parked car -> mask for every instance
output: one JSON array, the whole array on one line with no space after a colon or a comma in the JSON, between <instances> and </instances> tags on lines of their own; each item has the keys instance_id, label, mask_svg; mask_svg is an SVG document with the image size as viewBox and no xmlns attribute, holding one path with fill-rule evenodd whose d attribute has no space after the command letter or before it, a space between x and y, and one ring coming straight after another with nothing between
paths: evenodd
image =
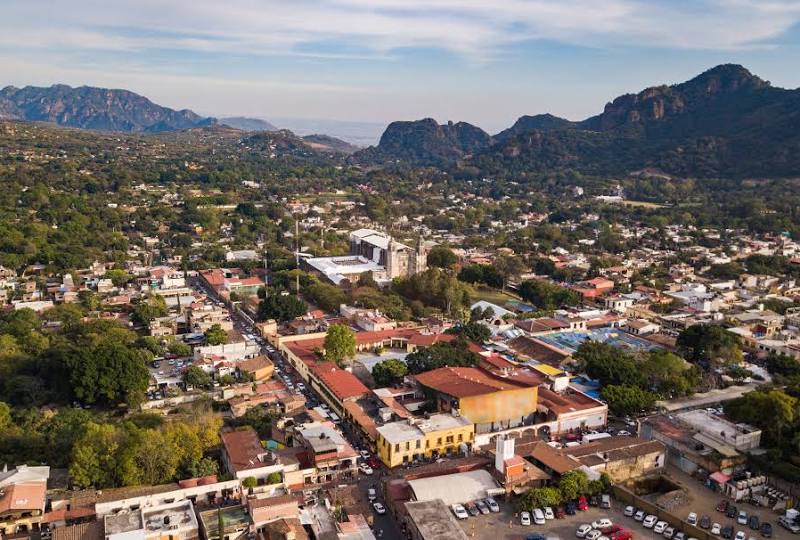
<instances>
[{"instance_id":1,"label":"parked car","mask_svg":"<svg viewBox=\"0 0 800 540\"><path fill-rule=\"evenodd\" d=\"M373 502L373 507L376 513L380 515L384 515L386 512L386 508L379 502L375 502L374 504Z\"/></svg>"},{"instance_id":2,"label":"parked car","mask_svg":"<svg viewBox=\"0 0 800 540\"><path fill-rule=\"evenodd\" d=\"M748 520L748 525L750 529L755 530L759 530L760 528L760 521L757 515L750 515L749 519Z\"/></svg>"},{"instance_id":3,"label":"parked car","mask_svg":"<svg viewBox=\"0 0 800 540\"><path fill-rule=\"evenodd\" d=\"M762 522L761 524L760 531L761 535L766 538L771 538L772 536L772 525L768 522Z\"/></svg>"},{"instance_id":4,"label":"parked car","mask_svg":"<svg viewBox=\"0 0 800 540\"><path fill-rule=\"evenodd\" d=\"M375 489L373 488L369 488L367 492L368 498L368 499L371 503L377 499L377 494Z\"/></svg>"},{"instance_id":5,"label":"parked car","mask_svg":"<svg viewBox=\"0 0 800 540\"><path fill-rule=\"evenodd\" d=\"M634 518L634 520L639 522L643 521L646 515L644 511L643 510L639 510L635 513Z\"/></svg>"},{"instance_id":6,"label":"parked car","mask_svg":"<svg viewBox=\"0 0 800 540\"><path fill-rule=\"evenodd\" d=\"M744 531L737 531L735 536L734 539L735 540L746 540L747 537Z\"/></svg>"},{"instance_id":7,"label":"parked car","mask_svg":"<svg viewBox=\"0 0 800 540\"><path fill-rule=\"evenodd\" d=\"M732 538L733 538L734 531L733 530L733 526L729 525L727 525L722 528L721 535L724 539L728 540Z\"/></svg>"},{"instance_id":8,"label":"parked car","mask_svg":"<svg viewBox=\"0 0 800 540\"><path fill-rule=\"evenodd\" d=\"M716 510L720 512L725 513L727 510L728 504L729 504L727 500L721 500L716 506Z\"/></svg>"},{"instance_id":9,"label":"parked car","mask_svg":"<svg viewBox=\"0 0 800 540\"><path fill-rule=\"evenodd\" d=\"M670 539L674 536L675 532L675 528L671 526L667 526L669 527L666 527L662 534L662 536L666 539Z\"/></svg>"},{"instance_id":10,"label":"parked car","mask_svg":"<svg viewBox=\"0 0 800 540\"><path fill-rule=\"evenodd\" d=\"M710 533L714 535L720 535L721 533L721 525L718 523L713 523L710 530Z\"/></svg>"},{"instance_id":11,"label":"parked car","mask_svg":"<svg viewBox=\"0 0 800 540\"><path fill-rule=\"evenodd\" d=\"M686 537L685 533L681 531L677 531L673 537L673 540L684 540Z\"/></svg>"},{"instance_id":12,"label":"parked car","mask_svg":"<svg viewBox=\"0 0 800 540\"><path fill-rule=\"evenodd\" d=\"M585 540L598 540L602 535L603 534L599 531L594 529L590 530L585 536Z\"/></svg>"},{"instance_id":13,"label":"parked car","mask_svg":"<svg viewBox=\"0 0 800 540\"><path fill-rule=\"evenodd\" d=\"M737 517L738 513L738 508L734 505L729 504L726 510L726 516L729 518L733 518Z\"/></svg>"},{"instance_id":14,"label":"parked car","mask_svg":"<svg viewBox=\"0 0 800 540\"><path fill-rule=\"evenodd\" d=\"M599 506L599 504L600 500L598 495L593 495L588 498L588 502L590 506Z\"/></svg>"},{"instance_id":15,"label":"parked car","mask_svg":"<svg viewBox=\"0 0 800 540\"><path fill-rule=\"evenodd\" d=\"M646 528L650 529L654 527L654 526L658 520L656 516L654 515L647 515L642 522L642 525Z\"/></svg>"},{"instance_id":16,"label":"parked car","mask_svg":"<svg viewBox=\"0 0 800 540\"><path fill-rule=\"evenodd\" d=\"M552 507L546 507L542 510L544 511L544 516L546 520L550 520L555 519L555 515Z\"/></svg>"},{"instance_id":17,"label":"parked car","mask_svg":"<svg viewBox=\"0 0 800 540\"><path fill-rule=\"evenodd\" d=\"M526 540L546 540L546 538L544 534L534 532L534 533L529 534L526 536Z\"/></svg>"},{"instance_id":18,"label":"parked car","mask_svg":"<svg viewBox=\"0 0 800 540\"><path fill-rule=\"evenodd\" d=\"M576 537L581 538L585 538L587 533L589 533L592 529L591 525L587 524L582 524L577 528L576 533Z\"/></svg>"},{"instance_id":19,"label":"parked car","mask_svg":"<svg viewBox=\"0 0 800 540\"><path fill-rule=\"evenodd\" d=\"M778 521L780 525L793 533L800 533L800 526L795 523L794 521L790 520L784 516L781 516Z\"/></svg>"},{"instance_id":20,"label":"parked car","mask_svg":"<svg viewBox=\"0 0 800 540\"><path fill-rule=\"evenodd\" d=\"M668 522L661 520L663 521L658 521L653 527L653 532L656 534L661 534L665 531L668 526Z\"/></svg>"},{"instance_id":21,"label":"parked car","mask_svg":"<svg viewBox=\"0 0 800 540\"><path fill-rule=\"evenodd\" d=\"M491 513L487 505L482 500L478 500L474 502L476 507L477 507L481 514L487 514Z\"/></svg>"},{"instance_id":22,"label":"parked car","mask_svg":"<svg viewBox=\"0 0 800 540\"><path fill-rule=\"evenodd\" d=\"M698 520L698 515L694 512L690 512L687 518L687 522L692 525L696 525Z\"/></svg>"},{"instance_id":23,"label":"parked car","mask_svg":"<svg viewBox=\"0 0 800 540\"><path fill-rule=\"evenodd\" d=\"M466 508L470 515L475 516L481 515L480 514L480 512L475 504L470 502L465 505Z\"/></svg>"},{"instance_id":24,"label":"parked car","mask_svg":"<svg viewBox=\"0 0 800 540\"><path fill-rule=\"evenodd\" d=\"M492 498L486 498L485 502L489 509L492 513L496 513L500 512L500 509L498 503Z\"/></svg>"},{"instance_id":25,"label":"parked car","mask_svg":"<svg viewBox=\"0 0 800 540\"><path fill-rule=\"evenodd\" d=\"M737 519L737 523L742 525L746 525L748 522L748 515L746 511L743 510L738 513Z\"/></svg>"},{"instance_id":26,"label":"parked car","mask_svg":"<svg viewBox=\"0 0 800 540\"><path fill-rule=\"evenodd\" d=\"M706 530L710 528L711 526L711 521L709 516L707 515L703 515L700 520L699 525L699 527Z\"/></svg>"},{"instance_id":27,"label":"parked car","mask_svg":"<svg viewBox=\"0 0 800 540\"><path fill-rule=\"evenodd\" d=\"M600 503L600 507L605 509L609 509L611 506L611 499L610 495L606 494L602 494L601 496Z\"/></svg>"},{"instance_id":28,"label":"parked car","mask_svg":"<svg viewBox=\"0 0 800 540\"><path fill-rule=\"evenodd\" d=\"M541 509L537 508L536 508L532 511L534 523L537 525L543 525L546 523L544 513Z\"/></svg>"},{"instance_id":29,"label":"parked car","mask_svg":"<svg viewBox=\"0 0 800 540\"><path fill-rule=\"evenodd\" d=\"M632 517L633 516L635 512L635 508L634 507L629 505L625 507L624 512L624 516L628 517Z\"/></svg>"},{"instance_id":30,"label":"parked car","mask_svg":"<svg viewBox=\"0 0 800 540\"><path fill-rule=\"evenodd\" d=\"M571 501L567 503L565 507L565 511L567 515L575 515L576 513L576 508L577 508L574 502Z\"/></svg>"},{"instance_id":31,"label":"parked car","mask_svg":"<svg viewBox=\"0 0 800 540\"><path fill-rule=\"evenodd\" d=\"M609 538L611 540L632 540L633 536L631 532L625 529L616 532L612 534Z\"/></svg>"},{"instance_id":32,"label":"parked car","mask_svg":"<svg viewBox=\"0 0 800 540\"><path fill-rule=\"evenodd\" d=\"M529 512L525 511L522 511L520 515L520 524L524 526L529 526L531 523L531 516Z\"/></svg>"},{"instance_id":33,"label":"parked car","mask_svg":"<svg viewBox=\"0 0 800 540\"><path fill-rule=\"evenodd\" d=\"M566 513L564 507L560 506L555 509L555 515L556 519L564 519L566 515Z\"/></svg>"},{"instance_id":34,"label":"parked car","mask_svg":"<svg viewBox=\"0 0 800 540\"><path fill-rule=\"evenodd\" d=\"M581 496L578 498L577 505L578 509L582 511L588 510L588 504L587 500L585 496Z\"/></svg>"},{"instance_id":35,"label":"parked car","mask_svg":"<svg viewBox=\"0 0 800 540\"><path fill-rule=\"evenodd\" d=\"M458 519L468 519L469 515L463 505L459 504L452 504L452 510L455 515Z\"/></svg>"},{"instance_id":36,"label":"parked car","mask_svg":"<svg viewBox=\"0 0 800 540\"><path fill-rule=\"evenodd\" d=\"M374 471L370 466L365 463L361 463L358 467L361 472L366 475L372 475Z\"/></svg>"},{"instance_id":37,"label":"parked car","mask_svg":"<svg viewBox=\"0 0 800 540\"><path fill-rule=\"evenodd\" d=\"M601 530L608 527L612 527L613 523L610 519L606 518L602 518L592 522L591 524L594 529Z\"/></svg>"},{"instance_id":38,"label":"parked car","mask_svg":"<svg viewBox=\"0 0 800 540\"><path fill-rule=\"evenodd\" d=\"M605 527L600 528L600 530L603 534L604 535L610 535L621 530L623 528L616 524L612 524L611 526Z\"/></svg>"}]
</instances>

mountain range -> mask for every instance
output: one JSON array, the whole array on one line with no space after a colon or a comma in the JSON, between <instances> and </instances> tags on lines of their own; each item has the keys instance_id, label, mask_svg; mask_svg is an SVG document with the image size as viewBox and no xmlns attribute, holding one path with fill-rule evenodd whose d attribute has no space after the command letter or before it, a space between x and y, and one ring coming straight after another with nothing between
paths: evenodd
<instances>
[{"instance_id":1,"label":"mountain range","mask_svg":"<svg viewBox=\"0 0 800 540\"><path fill-rule=\"evenodd\" d=\"M780 177L800 175L800 90L777 89L739 65L726 64L715 67L684 83L651 87L635 94L625 94L608 103L601 114L576 122L546 114L521 117L509 128L493 136L474 126L463 122L440 125L432 119L390 123L378 145L356 153L354 159L365 162L403 162L412 165L459 166L464 164L477 167L485 173L529 174L557 169L571 169L590 174L621 174L647 167L685 176Z\"/></svg>"},{"instance_id":2,"label":"mountain range","mask_svg":"<svg viewBox=\"0 0 800 540\"><path fill-rule=\"evenodd\" d=\"M277 131L279 128L269 122L262 119L246 117L226 117L219 119L219 123L237 129L248 131Z\"/></svg>"}]
</instances>

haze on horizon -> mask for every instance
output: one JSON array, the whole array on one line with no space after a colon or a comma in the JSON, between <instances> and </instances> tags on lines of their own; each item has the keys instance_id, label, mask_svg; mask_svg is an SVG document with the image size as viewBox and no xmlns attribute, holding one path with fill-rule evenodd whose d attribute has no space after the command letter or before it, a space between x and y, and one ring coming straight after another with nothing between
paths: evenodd
<instances>
[{"instance_id":1,"label":"haze on horizon","mask_svg":"<svg viewBox=\"0 0 800 540\"><path fill-rule=\"evenodd\" d=\"M795 0L603 0L494 0L488 3L465 0L270 0L193 1L119 0L109 3L96 0L37 0L4 4L0 30L0 86L48 85L59 83L130 89L170 108L190 108L203 115L300 118L386 123L396 119L467 120L493 133L510 125L521 115L547 112L577 120L601 111L608 99L656 84L682 82L719 63L739 63L775 85L790 88L800 87L800 3Z\"/></svg>"}]
</instances>

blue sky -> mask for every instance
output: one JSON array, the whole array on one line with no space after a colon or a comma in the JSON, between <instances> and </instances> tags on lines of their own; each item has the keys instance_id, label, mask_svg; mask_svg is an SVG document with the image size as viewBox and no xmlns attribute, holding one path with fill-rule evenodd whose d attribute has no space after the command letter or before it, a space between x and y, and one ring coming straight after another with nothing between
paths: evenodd
<instances>
[{"instance_id":1,"label":"blue sky","mask_svg":"<svg viewBox=\"0 0 800 540\"><path fill-rule=\"evenodd\" d=\"M214 116L295 117L382 122L431 116L441 121L465 119L493 133L511 124L519 115L549 112L575 120L597 113L612 97L656 84L681 82L719 63L738 62L779 87L800 87L800 4L798 0L267 0L32 0L4 2L0 23L0 85L82 84L132 89L161 104Z\"/></svg>"}]
</instances>

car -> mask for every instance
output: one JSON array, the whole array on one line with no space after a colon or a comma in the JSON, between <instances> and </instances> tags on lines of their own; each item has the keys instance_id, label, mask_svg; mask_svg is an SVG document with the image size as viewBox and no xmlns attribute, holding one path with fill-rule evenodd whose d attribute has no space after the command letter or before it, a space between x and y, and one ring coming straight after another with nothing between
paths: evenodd
<instances>
[{"instance_id":1,"label":"car","mask_svg":"<svg viewBox=\"0 0 800 540\"><path fill-rule=\"evenodd\" d=\"M634 520L639 522L643 521L646 515L644 511L642 510L637 510L634 516Z\"/></svg>"},{"instance_id":2,"label":"car","mask_svg":"<svg viewBox=\"0 0 800 540\"><path fill-rule=\"evenodd\" d=\"M747 537L744 531L737 531L735 536L734 539L735 540L746 540Z\"/></svg>"},{"instance_id":3,"label":"car","mask_svg":"<svg viewBox=\"0 0 800 540\"><path fill-rule=\"evenodd\" d=\"M386 514L386 508L380 502L377 502L373 503L373 508L377 514L382 515Z\"/></svg>"},{"instance_id":4,"label":"car","mask_svg":"<svg viewBox=\"0 0 800 540\"><path fill-rule=\"evenodd\" d=\"M595 495L589 497L588 501L590 506L599 506L599 502L600 502L599 496Z\"/></svg>"},{"instance_id":5,"label":"car","mask_svg":"<svg viewBox=\"0 0 800 540\"><path fill-rule=\"evenodd\" d=\"M576 533L576 537L581 538L585 538L587 533L589 533L592 529L591 525L587 524L582 524L577 528Z\"/></svg>"},{"instance_id":6,"label":"car","mask_svg":"<svg viewBox=\"0 0 800 540\"><path fill-rule=\"evenodd\" d=\"M760 521L757 515L750 515L749 519L748 520L748 525L750 529L755 530L759 530L760 528Z\"/></svg>"},{"instance_id":7,"label":"car","mask_svg":"<svg viewBox=\"0 0 800 540\"><path fill-rule=\"evenodd\" d=\"M584 538L587 540L597 540L603 535L600 531L593 529L587 533Z\"/></svg>"},{"instance_id":8,"label":"car","mask_svg":"<svg viewBox=\"0 0 800 540\"><path fill-rule=\"evenodd\" d=\"M532 514L533 522L537 525L544 525L546 522L543 511L538 508L534 508Z\"/></svg>"},{"instance_id":9,"label":"car","mask_svg":"<svg viewBox=\"0 0 800 540\"><path fill-rule=\"evenodd\" d=\"M617 432L617 436L631 436L631 434L629 431L625 430L621 430Z\"/></svg>"},{"instance_id":10,"label":"car","mask_svg":"<svg viewBox=\"0 0 800 540\"><path fill-rule=\"evenodd\" d=\"M789 519L785 516L781 516L778 521L780 525L793 533L797 533L800 532L800 525L797 525L794 521Z\"/></svg>"},{"instance_id":11,"label":"car","mask_svg":"<svg viewBox=\"0 0 800 540\"><path fill-rule=\"evenodd\" d=\"M616 532L612 534L609 538L609 540L632 540L633 536L631 532L625 529Z\"/></svg>"},{"instance_id":12,"label":"car","mask_svg":"<svg viewBox=\"0 0 800 540\"><path fill-rule=\"evenodd\" d=\"M663 521L658 521L653 527L653 532L656 534L661 534L665 531L668 526L668 522L661 520Z\"/></svg>"},{"instance_id":13,"label":"car","mask_svg":"<svg viewBox=\"0 0 800 540\"><path fill-rule=\"evenodd\" d=\"M588 510L588 504L587 500L585 496L581 496L578 498L577 505L578 509L582 511Z\"/></svg>"},{"instance_id":14,"label":"car","mask_svg":"<svg viewBox=\"0 0 800 540\"><path fill-rule=\"evenodd\" d=\"M600 507L604 509L609 509L611 506L611 499L610 495L606 494L602 494L600 498Z\"/></svg>"},{"instance_id":15,"label":"car","mask_svg":"<svg viewBox=\"0 0 800 540\"><path fill-rule=\"evenodd\" d=\"M727 525L723 527L721 532L721 536L727 540L731 539L732 538L734 533L733 528L731 525Z\"/></svg>"},{"instance_id":16,"label":"car","mask_svg":"<svg viewBox=\"0 0 800 540\"><path fill-rule=\"evenodd\" d=\"M646 516L642 522L642 525L646 528L650 529L653 528L657 521L658 521L657 516L651 514L651 515Z\"/></svg>"},{"instance_id":17,"label":"car","mask_svg":"<svg viewBox=\"0 0 800 540\"><path fill-rule=\"evenodd\" d=\"M534 532L534 533L529 534L526 536L526 540L546 540L546 538L544 534Z\"/></svg>"},{"instance_id":18,"label":"car","mask_svg":"<svg viewBox=\"0 0 800 540\"><path fill-rule=\"evenodd\" d=\"M737 519L737 523L742 525L746 525L748 522L748 515L746 511L743 510L738 513Z\"/></svg>"},{"instance_id":19,"label":"car","mask_svg":"<svg viewBox=\"0 0 800 540\"><path fill-rule=\"evenodd\" d=\"M574 502L570 501L569 503L568 501L565 507L565 513L568 515L575 515L576 513L576 506Z\"/></svg>"},{"instance_id":20,"label":"car","mask_svg":"<svg viewBox=\"0 0 800 540\"><path fill-rule=\"evenodd\" d=\"M497 502L492 498L487 498L486 500L485 498L485 503L489 509L492 513L496 513L500 512L500 508Z\"/></svg>"},{"instance_id":21,"label":"car","mask_svg":"<svg viewBox=\"0 0 800 540\"><path fill-rule=\"evenodd\" d=\"M550 520L555 519L554 511L553 511L552 507L546 507L543 509L545 520Z\"/></svg>"},{"instance_id":22,"label":"car","mask_svg":"<svg viewBox=\"0 0 800 540\"><path fill-rule=\"evenodd\" d=\"M725 513L729 504L727 500L721 500L716 506L716 510L720 512Z\"/></svg>"},{"instance_id":23,"label":"car","mask_svg":"<svg viewBox=\"0 0 800 540\"><path fill-rule=\"evenodd\" d=\"M475 504L470 502L465 505L466 508L470 515L475 516L481 515L479 510Z\"/></svg>"},{"instance_id":24,"label":"car","mask_svg":"<svg viewBox=\"0 0 800 540\"><path fill-rule=\"evenodd\" d=\"M491 513L487 505L482 500L479 500L475 501L475 507L476 505L481 514L487 514Z\"/></svg>"},{"instance_id":25,"label":"car","mask_svg":"<svg viewBox=\"0 0 800 540\"><path fill-rule=\"evenodd\" d=\"M720 535L721 533L721 526L720 524L716 522L712 524L710 531L711 534L716 535Z\"/></svg>"},{"instance_id":26,"label":"car","mask_svg":"<svg viewBox=\"0 0 800 540\"><path fill-rule=\"evenodd\" d=\"M610 535L623 529L619 525L613 524L612 525L607 527L603 527L599 529L604 535Z\"/></svg>"},{"instance_id":27,"label":"car","mask_svg":"<svg viewBox=\"0 0 800 540\"><path fill-rule=\"evenodd\" d=\"M368 488L367 493L368 499L371 503L377 499L377 494L375 488Z\"/></svg>"},{"instance_id":28,"label":"car","mask_svg":"<svg viewBox=\"0 0 800 540\"><path fill-rule=\"evenodd\" d=\"M731 518L735 518L738 514L738 509L735 505L731 505L729 504L726 510L726 517Z\"/></svg>"},{"instance_id":29,"label":"car","mask_svg":"<svg viewBox=\"0 0 800 540\"><path fill-rule=\"evenodd\" d=\"M468 519L469 515L463 505L457 503L452 505L452 510L457 519Z\"/></svg>"},{"instance_id":30,"label":"car","mask_svg":"<svg viewBox=\"0 0 800 540\"><path fill-rule=\"evenodd\" d=\"M592 528L599 530L613 526L613 522L607 518L603 518L596 520L591 523Z\"/></svg>"},{"instance_id":31,"label":"car","mask_svg":"<svg viewBox=\"0 0 800 540\"><path fill-rule=\"evenodd\" d=\"M359 453L363 460L364 459L368 459L371 455L368 451L361 449L363 450L359 450Z\"/></svg>"},{"instance_id":32,"label":"car","mask_svg":"<svg viewBox=\"0 0 800 540\"><path fill-rule=\"evenodd\" d=\"M520 524L524 526L529 526L531 523L531 516L529 512L525 511L522 511L520 515Z\"/></svg>"},{"instance_id":33,"label":"car","mask_svg":"<svg viewBox=\"0 0 800 540\"><path fill-rule=\"evenodd\" d=\"M364 463L363 463L358 466L358 467L361 472L366 475L372 475L374 471L370 466Z\"/></svg>"},{"instance_id":34,"label":"car","mask_svg":"<svg viewBox=\"0 0 800 540\"><path fill-rule=\"evenodd\" d=\"M681 531L677 531L673 537L673 540L684 540L686 537L685 533Z\"/></svg>"},{"instance_id":35,"label":"car","mask_svg":"<svg viewBox=\"0 0 800 540\"><path fill-rule=\"evenodd\" d=\"M670 526L666 527L662 534L663 538L670 539L674 536L675 532L675 531L674 527Z\"/></svg>"},{"instance_id":36,"label":"car","mask_svg":"<svg viewBox=\"0 0 800 540\"><path fill-rule=\"evenodd\" d=\"M698 515L694 512L689 512L688 516L686 521L690 524L692 525L696 525L698 520Z\"/></svg>"},{"instance_id":37,"label":"car","mask_svg":"<svg viewBox=\"0 0 800 540\"><path fill-rule=\"evenodd\" d=\"M629 505L625 507L623 514L627 517L631 517L633 516L635 512L635 508L634 507Z\"/></svg>"},{"instance_id":38,"label":"car","mask_svg":"<svg viewBox=\"0 0 800 540\"><path fill-rule=\"evenodd\" d=\"M699 527L706 530L710 528L711 526L711 521L709 516L707 515L703 515L700 520L699 523Z\"/></svg>"},{"instance_id":39,"label":"car","mask_svg":"<svg viewBox=\"0 0 800 540\"><path fill-rule=\"evenodd\" d=\"M565 508L561 506L557 506L555 510L555 515L556 519L564 519L566 515Z\"/></svg>"},{"instance_id":40,"label":"car","mask_svg":"<svg viewBox=\"0 0 800 540\"><path fill-rule=\"evenodd\" d=\"M761 535L766 538L771 538L772 536L772 525L768 522L762 522L761 524L760 531Z\"/></svg>"}]
</instances>

